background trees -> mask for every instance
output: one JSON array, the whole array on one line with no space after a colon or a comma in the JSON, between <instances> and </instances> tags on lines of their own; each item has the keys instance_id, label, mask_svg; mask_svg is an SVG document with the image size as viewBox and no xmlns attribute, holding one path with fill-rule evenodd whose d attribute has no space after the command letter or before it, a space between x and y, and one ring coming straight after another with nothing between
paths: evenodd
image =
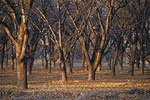
<instances>
[{"instance_id":1,"label":"background trees","mask_svg":"<svg viewBox=\"0 0 150 100\"><path fill-rule=\"evenodd\" d=\"M46 62L44 66L51 74L52 70L51 65L56 66L55 63L59 63L62 75L62 81L67 81L67 72L72 72L74 58L76 55L80 55L80 61L82 58L82 66L84 66L84 62L86 62L87 70L89 71L88 80L95 80L95 74L98 68L100 69L103 64L105 58L110 67L112 71L112 75L116 76L116 68L118 61L121 70L123 70L125 58L130 60L128 62L130 69L129 71L130 75L134 75L134 64L141 68L141 73L144 74L144 68L147 60L149 63L150 49L150 39L149 26L150 28L149 10L150 2L147 0L139 0L135 1L123 0L88 0L37 0L35 3L34 0L11 0L13 1L5 0L0 0L0 44L1 45L0 50L0 64L1 62L0 68L3 69L4 58L8 58L9 56L4 56L5 52L11 51L11 65L13 70L15 65L14 58L18 59L17 60L17 68L18 88L27 88L27 73L29 76L32 72L32 68L34 63L35 57ZM7 44L10 39L12 43L8 44L9 45L7 48ZM39 55L38 58L37 56L36 49ZM39 57L41 54L41 58Z\"/></svg>"}]
</instances>

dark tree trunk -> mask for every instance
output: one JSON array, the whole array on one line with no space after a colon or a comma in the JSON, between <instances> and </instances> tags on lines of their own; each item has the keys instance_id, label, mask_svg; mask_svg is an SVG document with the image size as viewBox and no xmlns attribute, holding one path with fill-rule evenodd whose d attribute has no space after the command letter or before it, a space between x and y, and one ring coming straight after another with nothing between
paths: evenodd
<instances>
[{"instance_id":1,"label":"dark tree trunk","mask_svg":"<svg viewBox=\"0 0 150 100\"><path fill-rule=\"evenodd\" d=\"M131 56L129 61L129 65L130 69L129 73L132 77L134 74L134 70L135 58L135 52L136 46L135 43L131 49Z\"/></svg>"},{"instance_id":2,"label":"dark tree trunk","mask_svg":"<svg viewBox=\"0 0 150 100\"><path fill-rule=\"evenodd\" d=\"M52 62L52 66L54 69L55 65L55 56L54 58L53 56L52 60L51 64ZM51 50L53 51L50 52L54 53L55 47L54 43L52 41L52 45L50 46L52 46Z\"/></svg>"},{"instance_id":3,"label":"dark tree trunk","mask_svg":"<svg viewBox=\"0 0 150 100\"><path fill-rule=\"evenodd\" d=\"M59 56L60 65L62 74L62 80L63 82L67 81L67 77L66 66L63 52L62 47L60 51L59 49L59 54L60 58Z\"/></svg>"},{"instance_id":4,"label":"dark tree trunk","mask_svg":"<svg viewBox=\"0 0 150 100\"><path fill-rule=\"evenodd\" d=\"M140 60L139 56L136 60L136 66L139 70L140 66Z\"/></svg>"},{"instance_id":5,"label":"dark tree trunk","mask_svg":"<svg viewBox=\"0 0 150 100\"><path fill-rule=\"evenodd\" d=\"M11 50L11 69L14 70L14 63L15 65L14 60L15 57L13 47L13 43L11 43L11 47L12 45Z\"/></svg>"},{"instance_id":6,"label":"dark tree trunk","mask_svg":"<svg viewBox=\"0 0 150 100\"><path fill-rule=\"evenodd\" d=\"M42 67L44 67L44 51L43 49L42 56Z\"/></svg>"},{"instance_id":7,"label":"dark tree trunk","mask_svg":"<svg viewBox=\"0 0 150 100\"><path fill-rule=\"evenodd\" d=\"M112 65L112 72L113 76L116 76L116 66L118 55L119 51L117 50L115 53Z\"/></svg>"},{"instance_id":8,"label":"dark tree trunk","mask_svg":"<svg viewBox=\"0 0 150 100\"><path fill-rule=\"evenodd\" d=\"M51 56L51 52L49 50L49 61L48 72L51 73L52 71L52 63Z\"/></svg>"},{"instance_id":9,"label":"dark tree trunk","mask_svg":"<svg viewBox=\"0 0 150 100\"><path fill-rule=\"evenodd\" d=\"M0 69L2 70L4 68L4 64L5 52L5 43L2 48L0 59Z\"/></svg>"},{"instance_id":10,"label":"dark tree trunk","mask_svg":"<svg viewBox=\"0 0 150 100\"><path fill-rule=\"evenodd\" d=\"M111 58L109 58L109 64L108 62L109 70L111 70L111 65L112 67L111 63L112 64Z\"/></svg>"},{"instance_id":11,"label":"dark tree trunk","mask_svg":"<svg viewBox=\"0 0 150 100\"><path fill-rule=\"evenodd\" d=\"M121 70L123 70L123 53L121 52L119 59L119 65Z\"/></svg>"},{"instance_id":12,"label":"dark tree trunk","mask_svg":"<svg viewBox=\"0 0 150 100\"><path fill-rule=\"evenodd\" d=\"M7 47L7 43L6 41L5 52L5 67L8 68L8 54Z\"/></svg>"},{"instance_id":13,"label":"dark tree trunk","mask_svg":"<svg viewBox=\"0 0 150 100\"><path fill-rule=\"evenodd\" d=\"M34 57L32 56L31 55L29 59L28 57L27 68L27 75L31 75L32 74L32 70L34 62Z\"/></svg>"},{"instance_id":14,"label":"dark tree trunk","mask_svg":"<svg viewBox=\"0 0 150 100\"><path fill-rule=\"evenodd\" d=\"M141 68L141 72L144 76L144 73L145 61L144 57L142 57Z\"/></svg>"}]
</instances>

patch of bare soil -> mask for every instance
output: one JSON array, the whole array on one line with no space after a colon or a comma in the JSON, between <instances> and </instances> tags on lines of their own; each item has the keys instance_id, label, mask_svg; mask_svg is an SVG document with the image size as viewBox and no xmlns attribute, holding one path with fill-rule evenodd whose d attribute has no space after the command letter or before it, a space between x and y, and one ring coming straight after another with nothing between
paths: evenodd
<instances>
[{"instance_id":1,"label":"patch of bare soil","mask_svg":"<svg viewBox=\"0 0 150 100\"><path fill-rule=\"evenodd\" d=\"M100 71L96 73L96 80L94 81L88 81L88 72L82 71L84 70L80 67L74 67L73 69L73 73L68 73L68 81L66 82L61 82L61 75L60 71L57 67L52 69L53 71L52 73L48 73L48 71L41 67L36 67L38 66L34 67L32 75L28 77L28 79L29 89L25 90L17 90L16 85L17 84L16 71L8 70L4 70L0 71L0 100L150 100L150 68L148 67L145 68L145 75L141 75L139 69L135 69L135 76L132 76L132 77L128 75L128 68L127 68L122 71L121 72L118 68L117 71L117 76L113 77L110 70L109 70L105 67Z\"/></svg>"}]
</instances>

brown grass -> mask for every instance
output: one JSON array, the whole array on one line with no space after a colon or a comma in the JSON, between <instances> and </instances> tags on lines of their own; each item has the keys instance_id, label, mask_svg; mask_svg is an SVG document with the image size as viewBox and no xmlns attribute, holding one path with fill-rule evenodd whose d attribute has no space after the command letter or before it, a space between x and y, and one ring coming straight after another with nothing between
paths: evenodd
<instances>
[{"instance_id":1,"label":"brown grass","mask_svg":"<svg viewBox=\"0 0 150 100\"><path fill-rule=\"evenodd\" d=\"M111 72L107 67L103 67L102 71L96 72L96 80L94 81L88 81L88 72L83 71L82 67L76 66L73 69L73 73L68 73L68 81L66 82L61 82L61 74L59 68L56 68L58 67L51 69L54 71L51 73L47 73L49 72L45 69L41 67L35 66L33 70L33 71L32 75L28 77L29 90L22 90L26 92L42 91L40 90L49 91L68 91L72 93L75 92L82 92L86 93L93 92L93 93L100 92L108 92L113 91L111 92L124 91L130 90L134 88L135 88L147 90L150 90L150 68L148 67L145 68L145 75L141 75L139 69L136 69L135 71L135 75L133 76L129 76L128 73L128 67L127 67L122 71L121 72L118 68L117 71L117 76L113 76L112 77ZM7 69L9 70L4 70L0 71L0 88L3 88L17 90L16 85L17 84L16 71L14 71Z\"/></svg>"}]
</instances>

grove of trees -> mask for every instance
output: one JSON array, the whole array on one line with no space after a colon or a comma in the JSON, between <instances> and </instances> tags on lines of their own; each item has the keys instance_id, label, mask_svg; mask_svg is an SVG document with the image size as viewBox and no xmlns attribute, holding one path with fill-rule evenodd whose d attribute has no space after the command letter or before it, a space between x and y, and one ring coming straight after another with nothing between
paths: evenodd
<instances>
[{"instance_id":1,"label":"grove of trees","mask_svg":"<svg viewBox=\"0 0 150 100\"><path fill-rule=\"evenodd\" d=\"M150 0L0 0L0 70L8 67L8 61L10 61L12 70L17 70L17 87L20 89L28 89L28 84L27 80L28 76L32 74L32 70L34 63L35 59L40 59L42 63L43 68L46 68L49 73L53 72L52 67L56 67L57 63L61 71L62 77L62 81L67 81L67 73L72 73L73 69L73 64L77 56L80 60L83 70L88 71L88 80L95 80L95 72L101 70L102 65L106 60L109 67L112 71L112 75L116 77L116 67L119 66L120 70L124 69L125 59L127 61L129 68L129 75L133 76L135 67L139 68L142 74L144 74L144 70L146 63L150 64Z\"/></svg>"}]
</instances>

